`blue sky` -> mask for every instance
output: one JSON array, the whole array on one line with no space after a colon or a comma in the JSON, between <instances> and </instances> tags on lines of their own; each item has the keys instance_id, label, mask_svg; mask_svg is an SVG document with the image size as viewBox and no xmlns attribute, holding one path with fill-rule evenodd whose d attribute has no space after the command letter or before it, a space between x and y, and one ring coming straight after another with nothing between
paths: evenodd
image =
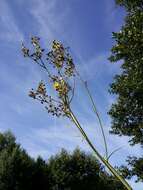
<instances>
[{"instance_id":1,"label":"blue sky","mask_svg":"<svg viewBox=\"0 0 143 190\"><path fill-rule=\"evenodd\" d=\"M111 105L115 100L116 97L114 97L108 93L109 85L112 81L115 74L120 72L120 63L112 64L106 59L110 56L110 50L114 42L112 38L112 31L119 31L124 21L124 17L125 13L123 9L115 6L114 0L84 0L31 0L27 1L23 0L0 0L0 63L1 67L0 72L0 118L0 131L4 131L10 129L15 135L18 141L27 151L32 157L36 157L41 154L46 159L53 155L63 148L71 151L78 146L86 151L90 150L75 127L70 121L51 117L41 105L28 97L28 92L32 87L36 87L38 83L41 79L46 79L46 76L38 67L22 57L20 50L20 44L22 40L29 45L30 36L35 35L41 37L41 41L45 46L50 47L52 40L56 39L62 41L66 46L70 46L75 63L79 69L82 76L88 83L97 105L99 111L102 117L105 128L109 149L111 151L118 147L123 148L113 156L110 161L114 165L120 165L125 162L127 155L134 155L139 156L141 153L141 148L138 146L130 147L128 143L128 138L109 135L110 123L110 117L106 114ZM75 93L73 108L84 128L98 149L104 154L104 149L100 132L97 120L92 112L90 103L86 96L86 93L82 86ZM135 184L133 180L129 181L134 189L141 190L142 183Z\"/></svg>"}]
</instances>

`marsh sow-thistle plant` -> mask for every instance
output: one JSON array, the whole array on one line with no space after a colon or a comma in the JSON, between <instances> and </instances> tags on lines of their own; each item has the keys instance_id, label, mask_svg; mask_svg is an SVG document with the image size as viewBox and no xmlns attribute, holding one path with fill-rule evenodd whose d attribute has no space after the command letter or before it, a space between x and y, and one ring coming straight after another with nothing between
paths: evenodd
<instances>
[{"instance_id":1,"label":"marsh sow-thistle plant","mask_svg":"<svg viewBox=\"0 0 143 190\"><path fill-rule=\"evenodd\" d=\"M29 93L30 97L41 102L47 111L49 113L57 117L66 117L70 119L80 131L83 137L91 148L95 154L98 159L104 164L115 177L118 180L123 184L126 189L130 190L132 189L127 182L111 165L108 160L108 156L107 145L101 120L96 108L95 103L90 92L86 82L82 79L79 73L76 68L72 58L69 52L69 48L65 48L62 43L55 40L52 43L51 51L47 51L41 47L40 43L40 39L37 37L31 37L31 43L33 47L31 50L25 46L22 42L22 50L24 57L30 58L32 60L42 68L48 75L48 81L50 86L51 84L56 93L56 97L54 97L47 92L46 84L44 81L40 81L37 89L31 89ZM78 77L84 85L87 91L89 97L93 106L93 109L98 119L101 128L105 146L106 154L106 159L99 153L86 134L77 118L72 109L71 106L74 95L75 88L75 78ZM70 82L73 80L74 82Z\"/></svg>"}]
</instances>

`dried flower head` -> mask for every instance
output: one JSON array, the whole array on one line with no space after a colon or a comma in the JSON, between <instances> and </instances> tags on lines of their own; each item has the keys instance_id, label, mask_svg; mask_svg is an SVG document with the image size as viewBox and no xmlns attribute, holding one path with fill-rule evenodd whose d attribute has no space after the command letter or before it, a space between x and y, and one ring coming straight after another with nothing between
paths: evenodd
<instances>
[{"instance_id":1,"label":"dried flower head","mask_svg":"<svg viewBox=\"0 0 143 190\"><path fill-rule=\"evenodd\" d=\"M66 96L70 90L70 86L62 79L58 79L60 80L54 82L53 85L54 89L58 92L60 96L64 96L65 95Z\"/></svg>"},{"instance_id":2,"label":"dried flower head","mask_svg":"<svg viewBox=\"0 0 143 190\"><path fill-rule=\"evenodd\" d=\"M69 109L68 105L64 104L64 102L57 100L56 100L50 96L46 94L46 89L45 85L43 81L42 80L39 84L37 89L35 91L34 89L30 90L29 95L32 98L37 100L41 102L41 104L44 104L46 109L49 112L47 113L51 113L54 116L60 117L61 116L67 116L68 118Z\"/></svg>"},{"instance_id":3,"label":"dried flower head","mask_svg":"<svg viewBox=\"0 0 143 190\"><path fill-rule=\"evenodd\" d=\"M41 48L40 43L40 38L36 37L32 37L31 40L31 44L32 44L34 48L34 52L31 54L31 58L32 57L34 61L38 61L40 58L41 60L41 58L43 54L44 49Z\"/></svg>"},{"instance_id":4,"label":"dried flower head","mask_svg":"<svg viewBox=\"0 0 143 190\"><path fill-rule=\"evenodd\" d=\"M29 96L35 99L36 99L36 95L32 90L29 92Z\"/></svg>"},{"instance_id":5,"label":"dried flower head","mask_svg":"<svg viewBox=\"0 0 143 190\"><path fill-rule=\"evenodd\" d=\"M67 77L69 77L74 76L75 72L74 74L74 69L75 67L72 59L68 51L68 48L64 48L64 46L59 42L55 40L54 40L52 44L52 48L50 52L48 52L47 56L47 60L55 67L58 69L62 70L64 75Z\"/></svg>"},{"instance_id":6,"label":"dried flower head","mask_svg":"<svg viewBox=\"0 0 143 190\"><path fill-rule=\"evenodd\" d=\"M32 45L36 47L39 46L40 47L39 41L40 43L40 38L38 37L31 37L31 41Z\"/></svg>"},{"instance_id":7,"label":"dried flower head","mask_svg":"<svg viewBox=\"0 0 143 190\"><path fill-rule=\"evenodd\" d=\"M24 57L28 57L29 55L29 49L25 47L23 43L22 44L22 48L21 49Z\"/></svg>"},{"instance_id":8,"label":"dried flower head","mask_svg":"<svg viewBox=\"0 0 143 190\"><path fill-rule=\"evenodd\" d=\"M61 116L68 116L69 110L70 99L70 95L73 91L69 81L69 78L74 76L75 72L74 68L75 68L73 61L68 51L68 48L64 48L64 46L59 42L55 40L54 40L52 44L51 51L45 54L47 56L46 61L43 61L43 55L44 49L41 48L40 42L40 38L36 37L32 37L31 39L31 43L33 47L33 51L31 54L29 49L27 48L22 44L22 50L24 57L28 57L32 59L48 73L49 80L52 84L53 85L53 89L56 90L58 97L57 95L57 100L51 96L47 95L46 87L43 81L40 82L36 90L31 90L29 94L29 96L33 98L34 99L39 100L42 104L46 104L45 107L48 111L50 113L52 113L52 115ZM54 68L54 69L50 67L50 63Z\"/></svg>"},{"instance_id":9,"label":"dried flower head","mask_svg":"<svg viewBox=\"0 0 143 190\"><path fill-rule=\"evenodd\" d=\"M37 89L37 93L38 93L44 96L45 94L46 96L46 88L44 83L43 82L42 80L39 84L38 88Z\"/></svg>"},{"instance_id":10,"label":"dried flower head","mask_svg":"<svg viewBox=\"0 0 143 190\"><path fill-rule=\"evenodd\" d=\"M52 49L55 49L57 51L64 50L63 45L59 42L56 40L54 40L52 44Z\"/></svg>"}]
</instances>

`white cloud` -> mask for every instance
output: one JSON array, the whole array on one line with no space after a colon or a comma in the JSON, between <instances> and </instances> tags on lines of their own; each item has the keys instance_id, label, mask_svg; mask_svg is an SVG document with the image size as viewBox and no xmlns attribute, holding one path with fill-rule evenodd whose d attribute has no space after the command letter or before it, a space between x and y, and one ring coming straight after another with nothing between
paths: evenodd
<instances>
[{"instance_id":1,"label":"white cloud","mask_svg":"<svg viewBox=\"0 0 143 190\"><path fill-rule=\"evenodd\" d=\"M65 28L63 27L66 16L68 13L68 7L64 7L64 11L62 11L58 10L57 3L57 1L55 0L47 0L49 1L41 0L35 0L37 1L32 1L34 2L33 5L34 5L31 9L30 11L33 16L37 22L38 23L38 27L40 36L42 36L43 39L48 39L48 41L53 40L55 37L58 32L58 34Z\"/></svg>"},{"instance_id":2,"label":"white cloud","mask_svg":"<svg viewBox=\"0 0 143 190\"><path fill-rule=\"evenodd\" d=\"M118 22L119 16L121 17L121 16L123 17L125 13L123 7L120 7L116 5L115 0L110 0L110 4L108 1L105 1L106 5L105 3L105 11L106 15L105 20L106 27L107 29L111 29L113 31L117 31L119 30L121 26L121 22ZM120 12L119 11L120 8ZM120 15L118 14L120 13Z\"/></svg>"},{"instance_id":3,"label":"white cloud","mask_svg":"<svg viewBox=\"0 0 143 190\"><path fill-rule=\"evenodd\" d=\"M0 24L1 30L0 35L0 39L6 41L11 42L15 42L23 40L23 35L21 31L20 30L17 25L10 9L6 1L2 0L1 0L0 5L0 13L1 11L0 18Z\"/></svg>"},{"instance_id":4,"label":"white cloud","mask_svg":"<svg viewBox=\"0 0 143 190\"><path fill-rule=\"evenodd\" d=\"M105 73L106 73L106 77L110 76L110 78L113 74L114 72L114 75L118 72L120 71L120 67L121 63L119 62L115 64L111 64L108 60L109 54L109 52L105 52L97 56L92 57L88 60L86 60L82 59L82 56L80 56L80 63L82 64L82 68L80 64L79 66L81 71L87 80L91 80L93 79L97 80L105 77Z\"/></svg>"},{"instance_id":5,"label":"white cloud","mask_svg":"<svg viewBox=\"0 0 143 190\"><path fill-rule=\"evenodd\" d=\"M136 183L135 184L134 179L128 181L131 186L133 189L134 190L142 190L143 188L143 183L141 182Z\"/></svg>"},{"instance_id":6,"label":"white cloud","mask_svg":"<svg viewBox=\"0 0 143 190\"><path fill-rule=\"evenodd\" d=\"M48 156L55 153L55 151L55 149L57 153L61 148L64 148L68 150L72 150L78 146L84 150L86 151L90 151L92 152L85 140L83 140L82 136L76 127L69 121L62 121L58 119L53 120L54 122L52 126L48 125L46 128L46 123L40 128L35 128L31 130L26 139L29 139L28 144L31 140L30 144L34 142L36 148L36 143L39 147L41 145L42 152L44 151L46 152L49 147L53 149L54 149L54 151L47 155ZM139 146L135 146L133 147L129 146L128 142L129 138L121 137L123 138L113 135L109 135L108 127L109 125L108 123L104 125L104 128L107 139L109 153L110 153L117 148L122 147L122 149L117 152L111 159L111 163L119 165L126 161L126 159L128 155L132 155L132 151L137 156L139 156L141 150ZM98 122L94 121L90 123L87 119L83 118L81 123L84 129L95 146L101 153L103 156L104 154L104 148L103 141L101 133L101 129L98 126ZM29 153L33 152L35 151L31 148ZM26 150L29 146L27 143L26 148Z\"/></svg>"},{"instance_id":7,"label":"white cloud","mask_svg":"<svg viewBox=\"0 0 143 190\"><path fill-rule=\"evenodd\" d=\"M85 149L88 150L88 146L84 143L82 142L82 138L80 134L77 129L68 122L61 122L55 121L55 125L54 123L51 127L49 124L47 128L45 124L42 128L40 128L31 130L26 139L29 139L29 141L21 144L25 144L27 150L29 149L29 142L31 142L30 144L34 144L29 151L30 154L38 150L34 150L32 149L36 147L37 144L40 148L41 145L41 150L47 152L45 151L49 151L50 152L46 155L47 157L53 154L54 154L63 148L67 149L68 150L72 150L78 146L80 146L82 149L83 145ZM41 154L39 150L38 154Z\"/></svg>"}]
</instances>

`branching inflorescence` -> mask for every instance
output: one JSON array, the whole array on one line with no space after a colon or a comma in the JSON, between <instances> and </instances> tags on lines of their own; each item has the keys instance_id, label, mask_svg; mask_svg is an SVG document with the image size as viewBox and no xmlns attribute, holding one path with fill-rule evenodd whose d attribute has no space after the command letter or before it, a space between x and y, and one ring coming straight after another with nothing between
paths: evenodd
<instances>
[{"instance_id":1,"label":"branching inflorescence","mask_svg":"<svg viewBox=\"0 0 143 190\"><path fill-rule=\"evenodd\" d=\"M64 48L62 44L61 44L57 41L54 40L52 46L52 50L47 53L46 54L46 64L42 59L42 57L45 50L41 48L39 40L41 40L37 37L32 37L31 40L34 50L35 51L31 53L29 49L27 49L22 43L22 50L24 57L29 57L41 67L48 73L49 80L56 91L57 93L57 100L49 95L47 93L46 87L44 82L42 81L40 82L38 87L36 90L32 89L29 94L29 96L35 99L40 101L41 103L45 105L45 107L49 113L58 117L62 116L66 116L69 117L69 107L74 91L74 87L72 88L69 81L71 77L75 77L75 72L74 68L75 68L73 61L68 51L68 48ZM52 65L53 69L49 69L49 64Z\"/></svg>"},{"instance_id":2,"label":"branching inflorescence","mask_svg":"<svg viewBox=\"0 0 143 190\"><path fill-rule=\"evenodd\" d=\"M132 189L126 181L126 180L122 178L119 174L111 165L108 160L101 156L101 155L95 148L78 121L71 108L71 104L74 96L75 86L75 77L78 76L83 83L86 89L90 99L93 106L93 109L99 121L103 136L105 145L106 152L107 154L107 146L103 128L100 117L96 109L96 107L90 92L87 86L87 84L80 76L76 69L72 58L69 52L69 48L65 48L61 43L55 40L53 41L52 46L50 51L46 52L45 49L42 49L40 43L40 38L36 37L31 37L31 43L33 47L32 51L25 47L22 42L22 50L24 57L27 57L31 59L41 67L48 75L48 79L56 93L57 94L56 98L51 96L47 94L47 90L44 81L40 81L40 82L36 90L30 89L29 96L41 102L45 106L46 110L54 116L60 117L61 116L70 118L73 123L74 123L81 133L84 138L95 154L106 166L113 175L123 184L126 189L130 190ZM74 81L73 83L70 81ZM44 57L44 62L43 60Z\"/></svg>"}]
</instances>

